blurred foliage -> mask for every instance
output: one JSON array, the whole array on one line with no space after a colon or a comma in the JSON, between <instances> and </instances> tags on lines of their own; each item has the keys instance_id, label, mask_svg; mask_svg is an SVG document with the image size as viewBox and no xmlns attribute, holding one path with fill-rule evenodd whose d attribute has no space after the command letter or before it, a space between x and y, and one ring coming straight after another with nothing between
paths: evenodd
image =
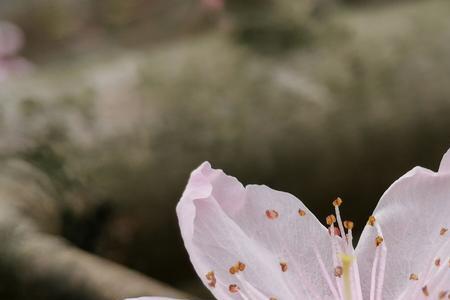
<instances>
[{"instance_id":1,"label":"blurred foliage","mask_svg":"<svg viewBox=\"0 0 450 300\"><path fill-rule=\"evenodd\" d=\"M89 51L98 44L107 41L125 45L148 43L157 40L165 40L188 33L194 32L208 23L206 16L196 0L132 0L128 1L110 0L93 1L89 0L1 0L0 5L0 19L5 19L15 23L23 29L28 39L27 53L32 56L45 57L57 54L62 50L71 52L85 49Z\"/></svg>"},{"instance_id":2,"label":"blurred foliage","mask_svg":"<svg viewBox=\"0 0 450 300\"><path fill-rule=\"evenodd\" d=\"M300 45L304 45L310 43L317 32L321 30L326 22L326 16L333 7L333 1L326 2L321 0L306 1L274 0L262 0L264 1L250 0L243 1L235 0L226 1L226 8L234 27L234 34L238 41L251 46L256 50L272 53L284 52L292 49Z\"/></svg>"}]
</instances>

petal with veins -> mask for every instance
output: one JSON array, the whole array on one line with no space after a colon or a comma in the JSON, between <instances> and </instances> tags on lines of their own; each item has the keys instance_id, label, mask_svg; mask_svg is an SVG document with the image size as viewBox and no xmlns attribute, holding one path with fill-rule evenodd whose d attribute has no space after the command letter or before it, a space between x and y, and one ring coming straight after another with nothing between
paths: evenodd
<instances>
[{"instance_id":1,"label":"petal with veins","mask_svg":"<svg viewBox=\"0 0 450 300\"><path fill-rule=\"evenodd\" d=\"M322 277L319 263L315 258L315 249L319 249L324 263L332 276L332 264L331 251L322 251L323 248L331 249L328 231L298 199L289 194L273 190L265 186L251 185L244 188L236 178L226 175L220 170L213 170L209 163L203 163L200 167L193 171L185 191L177 207L177 212L184 242L196 271L205 284L218 299L224 300L231 299L258 300L274 298L281 299L327 299L332 297L325 279ZM239 271L239 263L244 265Z\"/></svg>"},{"instance_id":2,"label":"petal with veins","mask_svg":"<svg viewBox=\"0 0 450 300\"><path fill-rule=\"evenodd\" d=\"M450 150L448 150L444 155L442 160L440 164L439 171L439 173L450 172Z\"/></svg>"},{"instance_id":3,"label":"petal with veins","mask_svg":"<svg viewBox=\"0 0 450 300\"><path fill-rule=\"evenodd\" d=\"M437 299L440 292L450 289L450 269L447 264L443 270L433 270L437 257L448 264L450 247L450 236L446 231L450 225L450 171L450 155L448 151L442 162L438 173L423 168L417 167L407 173L395 182L383 195L374 212L375 217L384 234L384 241L387 248L387 252L382 299L421 299L427 292L431 299ZM368 297L370 289L370 276L375 247L373 245L375 231L368 224L364 230L356 250L359 261L360 272L364 298ZM409 279L414 278L418 277L418 281Z\"/></svg>"}]
</instances>

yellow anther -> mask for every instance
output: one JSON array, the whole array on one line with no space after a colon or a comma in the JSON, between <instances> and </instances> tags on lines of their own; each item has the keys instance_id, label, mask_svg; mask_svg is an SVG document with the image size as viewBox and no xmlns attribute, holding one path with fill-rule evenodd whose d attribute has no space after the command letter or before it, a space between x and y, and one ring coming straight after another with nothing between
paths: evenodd
<instances>
[{"instance_id":1,"label":"yellow anther","mask_svg":"<svg viewBox=\"0 0 450 300\"><path fill-rule=\"evenodd\" d=\"M333 224L336 222L336 219L334 215L330 215L326 217L326 221L327 225L331 226Z\"/></svg>"},{"instance_id":2,"label":"yellow anther","mask_svg":"<svg viewBox=\"0 0 450 300\"><path fill-rule=\"evenodd\" d=\"M233 266L229 268L229 273L233 275L237 273L238 271L239 273L239 269L235 266Z\"/></svg>"},{"instance_id":3,"label":"yellow anther","mask_svg":"<svg viewBox=\"0 0 450 300\"><path fill-rule=\"evenodd\" d=\"M377 236L375 239L375 243L377 247L381 245L382 244L384 240L382 236Z\"/></svg>"},{"instance_id":4,"label":"yellow anther","mask_svg":"<svg viewBox=\"0 0 450 300\"><path fill-rule=\"evenodd\" d=\"M370 216L368 220L367 224L371 226L375 226L374 225L376 221L376 218L374 216Z\"/></svg>"},{"instance_id":5,"label":"yellow anther","mask_svg":"<svg viewBox=\"0 0 450 300\"><path fill-rule=\"evenodd\" d=\"M216 280L215 273L213 271L209 271L211 272L208 272L205 276L208 282L208 285L213 288L216 286Z\"/></svg>"},{"instance_id":6,"label":"yellow anther","mask_svg":"<svg viewBox=\"0 0 450 300\"><path fill-rule=\"evenodd\" d=\"M229 273L233 275L241 271L244 271L246 267L247 266L243 263L239 261L239 262L236 263L236 264L229 268Z\"/></svg>"},{"instance_id":7,"label":"yellow anther","mask_svg":"<svg viewBox=\"0 0 450 300\"><path fill-rule=\"evenodd\" d=\"M417 274L413 273L411 273L409 279L410 280L418 281L417 280L419 279Z\"/></svg>"},{"instance_id":8,"label":"yellow anther","mask_svg":"<svg viewBox=\"0 0 450 300\"><path fill-rule=\"evenodd\" d=\"M339 197L338 197L333 201L333 205L339 207L343 202L343 200Z\"/></svg>"},{"instance_id":9,"label":"yellow anther","mask_svg":"<svg viewBox=\"0 0 450 300\"><path fill-rule=\"evenodd\" d=\"M247 266L243 263L239 261L237 264L237 266L239 270L240 271L244 271L246 267Z\"/></svg>"},{"instance_id":10,"label":"yellow anther","mask_svg":"<svg viewBox=\"0 0 450 300\"><path fill-rule=\"evenodd\" d=\"M354 226L354 223L351 221L349 221L347 220L343 222L344 227L349 230L352 230Z\"/></svg>"}]
</instances>

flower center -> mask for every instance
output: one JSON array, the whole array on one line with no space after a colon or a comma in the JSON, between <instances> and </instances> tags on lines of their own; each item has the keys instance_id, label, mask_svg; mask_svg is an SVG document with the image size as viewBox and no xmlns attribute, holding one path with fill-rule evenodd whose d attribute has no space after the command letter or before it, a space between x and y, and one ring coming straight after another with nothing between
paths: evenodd
<instances>
[{"instance_id":1,"label":"flower center","mask_svg":"<svg viewBox=\"0 0 450 300\"><path fill-rule=\"evenodd\" d=\"M332 279L326 269L318 251L316 249L316 255L324 277L333 295L334 299L341 300L363 300L357 258L354 252L352 231L354 224L350 221L342 221L339 207L343 202L341 198L337 198L332 202L335 209L335 215L329 215L326 219L330 234L330 241L333 254L334 279ZM376 222L375 217L371 216L368 221L368 225L372 226L377 230L377 235L373 245L376 249L371 275L371 281L370 300L381 300L385 268L387 250L383 242L384 241L380 226ZM337 222L337 227L334 226Z\"/></svg>"},{"instance_id":2,"label":"flower center","mask_svg":"<svg viewBox=\"0 0 450 300\"><path fill-rule=\"evenodd\" d=\"M352 231L354 224L350 221L342 221L339 208L343 201L338 197L333 203L335 210L335 214L327 216L326 221L329 229L331 246L333 253L334 279L330 277L321 257L318 250L316 248L316 255L324 277L327 282L335 300L363 300L357 259L352 242ZM440 248L430 262L429 268L421 273L412 273L405 279L410 282L400 296L398 300L424 299L422 298L437 299L450 299L450 292L447 288L450 280L450 259L448 255L450 248L450 239L443 239ZM372 266L370 281L370 300L381 300L382 296L386 262L387 250L384 240L381 228L374 216L370 216L367 224L376 230L376 236L374 240L375 254ZM448 228L441 228L439 232L435 232L443 237L447 235Z\"/></svg>"}]
</instances>

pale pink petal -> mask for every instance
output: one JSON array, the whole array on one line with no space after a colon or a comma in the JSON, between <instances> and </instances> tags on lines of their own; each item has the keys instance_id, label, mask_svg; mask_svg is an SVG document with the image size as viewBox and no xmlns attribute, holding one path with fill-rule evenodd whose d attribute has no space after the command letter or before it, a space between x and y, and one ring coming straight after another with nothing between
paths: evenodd
<instances>
[{"instance_id":1,"label":"pale pink petal","mask_svg":"<svg viewBox=\"0 0 450 300\"><path fill-rule=\"evenodd\" d=\"M446 172L450 172L450 150L448 150L445 154L440 164L439 171L441 173Z\"/></svg>"},{"instance_id":2,"label":"pale pink petal","mask_svg":"<svg viewBox=\"0 0 450 300\"><path fill-rule=\"evenodd\" d=\"M200 167L193 171L185 191L177 207L177 211L183 238L193 264L198 274L204 283L219 300L235 299L268 299L272 297L279 299L328 299L331 293L321 273L319 264L314 251L314 247L319 250L325 265L331 274L332 268L330 242L327 230L299 200L290 194L273 190L265 186L250 185L244 188L236 178L226 175L220 170L213 170L209 163L203 163ZM239 262L245 264L245 270L232 275L229 269ZM215 283L205 277L207 272L214 272ZM234 283L239 290L233 288Z\"/></svg>"},{"instance_id":3,"label":"pale pink petal","mask_svg":"<svg viewBox=\"0 0 450 300\"><path fill-rule=\"evenodd\" d=\"M423 168L417 167L407 173L393 184L383 195L374 212L377 221L383 233L385 246L387 247L387 258L384 279L384 289L382 299L397 299L405 290L413 285L423 285L428 283L421 281L416 282L408 279L412 274L416 274L420 278L425 278L427 273L433 266L435 259L440 257L447 268L443 271L450 272L448 267L450 251L450 235L446 231L450 226L450 173L445 171L449 166L449 155L447 151L440 169L439 174ZM375 228L367 225L362 235L356 250L360 269L361 280L365 298L369 295L370 276L375 246ZM442 290L450 290L450 280L443 283ZM429 293L435 295L438 291L429 286ZM442 249L447 249L446 253L442 253ZM422 293L419 286L418 292Z\"/></svg>"}]
</instances>

